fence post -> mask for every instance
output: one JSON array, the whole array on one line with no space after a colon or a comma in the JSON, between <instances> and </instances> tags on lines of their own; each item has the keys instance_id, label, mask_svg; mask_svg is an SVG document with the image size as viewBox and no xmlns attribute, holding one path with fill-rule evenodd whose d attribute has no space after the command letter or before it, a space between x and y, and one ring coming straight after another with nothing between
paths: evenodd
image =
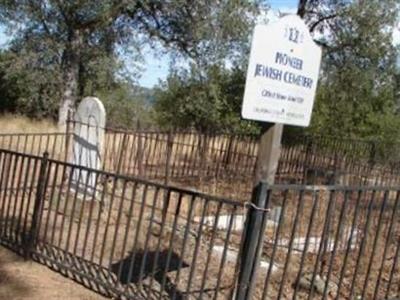
<instances>
[{"instance_id":1,"label":"fence post","mask_svg":"<svg viewBox=\"0 0 400 300\"><path fill-rule=\"evenodd\" d=\"M66 137L65 150L65 154L64 161L67 162L68 158L69 147L70 145L71 132L72 114L70 110L68 112L66 124Z\"/></svg>"},{"instance_id":2,"label":"fence post","mask_svg":"<svg viewBox=\"0 0 400 300\"><path fill-rule=\"evenodd\" d=\"M170 165L173 147L173 137L172 132L169 128L167 135L168 133L167 140L167 145L166 160L165 171L165 175L164 184L167 185L169 181L170 173Z\"/></svg>"},{"instance_id":3,"label":"fence post","mask_svg":"<svg viewBox=\"0 0 400 300\"><path fill-rule=\"evenodd\" d=\"M123 134L122 141L120 144L120 150L119 150L117 166L116 173L118 174L122 173L121 172L122 165L124 161L124 156L126 152L127 152L125 148L126 148L127 140L127 134L125 131Z\"/></svg>"},{"instance_id":4,"label":"fence post","mask_svg":"<svg viewBox=\"0 0 400 300\"><path fill-rule=\"evenodd\" d=\"M264 234L265 230L269 203L268 188L268 184L264 182L261 182L253 189L252 200L247 212L246 225L244 232L244 240L241 248L240 261L240 269L235 294L235 300L244 300L251 299L252 293L256 279L258 269L264 240Z\"/></svg>"},{"instance_id":5,"label":"fence post","mask_svg":"<svg viewBox=\"0 0 400 300\"><path fill-rule=\"evenodd\" d=\"M34 206L31 225L29 233L25 250L25 259L28 259L31 255L34 246L37 240L38 231L38 227L40 220L43 207L43 203L45 194L46 176L48 165L48 156L49 156L48 152L45 152L41 161L38 180Z\"/></svg>"},{"instance_id":6,"label":"fence post","mask_svg":"<svg viewBox=\"0 0 400 300\"><path fill-rule=\"evenodd\" d=\"M208 133L206 132L201 132L200 135L200 168L199 172L200 176L199 177L201 181L206 175L207 173L206 167L207 169L207 161L208 141Z\"/></svg>"},{"instance_id":7,"label":"fence post","mask_svg":"<svg viewBox=\"0 0 400 300\"><path fill-rule=\"evenodd\" d=\"M68 157L70 145L71 135L71 124L72 122L74 128L74 123L72 119L72 114L71 110L68 110L67 118L66 123L66 129L65 134L66 132L65 141L65 150L64 161L67 162L68 162ZM67 172L65 171L62 175L62 182L65 182L67 178Z\"/></svg>"},{"instance_id":8,"label":"fence post","mask_svg":"<svg viewBox=\"0 0 400 300\"><path fill-rule=\"evenodd\" d=\"M374 167L376 158L376 153L377 151L376 146L376 142L374 141L371 146L369 158L369 163L371 167L371 169Z\"/></svg>"},{"instance_id":9,"label":"fence post","mask_svg":"<svg viewBox=\"0 0 400 300\"><path fill-rule=\"evenodd\" d=\"M144 171L143 168L143 150L141 130L140 122L141 121L137 120L137 138L138 136L137 145L137 153L136 157L138 164L138 175L141 176L142 176Z\"/></svg>"},{"instance_id":10,"label":"fence post","mask_svg":"<svg viewBox=\"0 0 400 300\"><path fill-rule=\"evenodd\" d=\"M306 137L306 151L303 163L303 174L302 183L304 184L308 184L309 169L313 169L311 168L315 166L311 166L312 162L313 142L311 137Z\"/></svg>"},{"instance_id":11,"label":"fence post","mask_svg":"<svg viewBox=\"0 0 400 300\"><path fill-rule=\"evenodd\" d=\"M232 134L230 135L228 135L228 142L226 151L224 159L224 167L227 168L231 162L232 152L231 154L232 148L234 137L234 135Z\"/></svg>"}]
</instances>

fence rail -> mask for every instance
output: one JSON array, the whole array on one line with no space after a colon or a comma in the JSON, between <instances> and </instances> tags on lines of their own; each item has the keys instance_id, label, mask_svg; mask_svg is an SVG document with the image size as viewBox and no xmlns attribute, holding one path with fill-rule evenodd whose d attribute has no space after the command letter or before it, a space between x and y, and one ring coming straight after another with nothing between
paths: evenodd
<instances>
[{"instance_id":1,"label":"fence rail","mask_svg":"<svg viewBox=\"0 0 400 300\"><path fill-rule=\"evenodd\" d=\"M106 134L103 161L104 169L110 171L118 173L162 180L166 183L170 180L176 183L180 180L200 179L206 182L214 181L247 182L247 195L249 195L258 154L258 139L253 136L218 134L204 134L196 132L126 131L107 129ZM400 183L400 175L398 169L400 158L391 152L397 151L393 145L388 148L388 153L383 153L382 144L378 147L376 143L371 142L313 136L301 136L294 139L283 139L282 150L276 177L276 183L360 185L376 185L393 186Z\"/></svg>"},{"instance_id":2,"label":"fence rail","mask_svg":"<svg viewBox=\"0 0 400 300\"><path fill-rule=\"evenodd\" d=\"M237 238L233 233L233 223L224 231L208 224L206 218L211 215L217 217L228 214L242 214L243 205L237 202L124 176L86 168L55 160L0 150L0 170L2 174L2 187L0 195L0 239L2 243L55 269L108 296L148 299L152 297L166 299L188 297L213 298L218 296L228 299L235 282L236 261L227 260L227 251ZM89 184L92 175L96 178L94 187ZM16 186L27 187L14 192Z\"/></svg>"},{"instance_id":3,"label":"fence rail","mask_svg":"<svg viewBox=\"0 0 400 300\"><path fill-rule=\"evenodd\" d=\"M165 183L170 182L177 185L189 186L204 191L231 197L239 194L241 199L246 199L251 195L252 180L258 153L258 140L253 136L218 134L204 134L189 131L179 132L137 130L133 131L106 128L103 150L101 156L103 170L126 175L137 176ZM373 185L394 186L400 184L399 159L395 145L391 145L386 152L381 149L386 146L371 142L314 136L300 136L295 138L284 138L276 178L276 183L314 184L363 185ZM70 122L66 133L20 134L0 134L0 148L39 155L45 151L49 152L51 158L64 161L72 162L72 150L74 141L73 124ZM81 127L86 125L81 123Z\"/></svg>"},{"instance_id":4,"label":"fence rail","mask_svg":"<svg viewBox=\"0 0 400 300\"><path fill-rule=\"evenodd\" d=\"M329 298L348 299L387 299L400 296L400 189L383 187L347 188L335 186L317 187L286 185L268 186L261 184L262 193L255 193L251 202L234 201L133 177L87 168L48 158L0 149L0 242L23 255L33 258L99 292L111 297L135 299L241 299L240 286L249 295L249 288L253 299L325 299ZM260 254L260 259L254 261L254 253Z\"/></svg>"}]
</instances>

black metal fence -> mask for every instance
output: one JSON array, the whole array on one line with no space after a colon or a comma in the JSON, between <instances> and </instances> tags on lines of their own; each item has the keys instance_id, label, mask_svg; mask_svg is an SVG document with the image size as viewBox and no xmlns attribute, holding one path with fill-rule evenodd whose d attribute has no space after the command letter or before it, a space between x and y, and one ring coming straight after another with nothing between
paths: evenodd
<instances>
[{"instance_id":1,"label":"black metal fence","mask_svg":"<svg viewBox=\"0 0 400 300\"><path fill-rule=\"evenodd\" d=\"M251 192L252 180L258 153L258 141L256 137L250 136L215 134L203 134L195 132L161 132L141 131L133 132L108 129L106 133L104 154L103 159L104 169L113 172L160 180L177 184L183 181L186 186L191 183L194 187L208 192L212 190L210 184L223 186L224 181L239 186L241 191L246 190L242 198L248 197ZM284 139L282 145L282 151L276 176L276 183L317 184L332 184L356 186L361 185L371 185L393 186L400 183L398 155L392 155L393 149L397 149L394 144L388 148L387 154L382 152L383 144L378 148L375 143L362 141L343 140L325 137L307 136L289 140ZM225 191L221 189L220 194L225 195Z\"/></svg>"},{"instance_id":2,"label":"black metal fence","mask_svg":"<svg viewBox=\"0 0 400 300\"><path fill-rule=\"evenodd\" d=\"M0 150L0 242L28 257L35 259L89 287L106 295L118 298L146 299L243 299L251 293L253 299L323 298L356 299L387 299L400 296L400 193L398 189L369 187L363 188L317 187L282 185L269 187L263 184L250 202L239 202L113 173L91 169L44 157L22 154L7 150Z\"/></svg>"},{"instance_id":3,"label":"black metal fence","mask_svg":"<svg viewBox=\"0 0 400 300\"><path fill-rule=\"evenodd\" d=\"M231 197L238 194L240 199L247 199L251 192L252 180L258 153L258 141L256 137L224 134L204 134L196 132L174 132L137 130L131 131L106 128L103 150L100 154L102 161L102 169L109 172L150 179L165 183L170 182L177 185L188 186L204 191ZM332 184L356 186L361 185L371 185L394 186L400 183L399 165L400 159L396 145L389 145L372 142L316 136L301 136L294 138L283 137L282 151L276 177L276 183L307 184ZM72 151L74 140L74 122L69 122L67 133L35 134L0 134L0 148L39 155L45 151L49 152L51 158L64 161L72 162ZM232 191L230 187L239 187Z\"/></svg>"},{"instance_id":4,"label":"black metal fence","mask_svg":"<svg viewBox=\"0 0 400 300\"><path fill-rule=\"evenodd\" d=\"M233 235L235 223L231 221L223 230L209 220L209 215L218 218L224 215L238 215L243 213L243 204L182 189L157 184L146 181L86 168L50 159L0 150L1 191L0 196L0 241L25 256L29 256L74 279L108 296L146 299L155 298L163 299L188 297L205 298L224 297L228 299L235 285L235 272L237 261L227 259L228 248L240 242L237 235Z\"/></svg>"},{"instance_id":5,"label":"black metal fence","mask_svg":"<svg viewBox=\"0 0 400 300\"><path fill-rule=\"evenodd\" d=\"M66 160L66 152L68 140L67 136L65 132L50 133L46 133L0 133L0 148L19 152L24 153L40 156L46 151L50 154L52 158L60 160Z\"/></svg>"},{"instance_id":6,"label":"black metal fence","mask_svg":"<svg viewBox=\"0 0 400 300\"><path fill-rule=\"evenodd\" d=\"M400 193L398 189L325 187L315 188L282 185L269 188L265 187L266 202L265 206L271 209L268 215L259 215L260 231L249 227L247 233L249 238L245 240L244 245L253 243L261 248L261 266L256 277L247 285L252 286L254 299L389 299L393 299L400 296L400 268L399 264L400 252ZM252 265L247 262L245 266Z\"/></svg>"},{"instance_id":7,"label":"black metal fence","mask_svg":"<svg viewBox=\"0 0 400 300\"><path fill-rule=\"evenodd\" d=\"M138 176L154 179L161 179L165 182L193 179L207 181L229 180L240 181L247 180L251 184L258 155L259 136L228 134L212 132L202 133L193 131L129 130L121 130L110 128L105 128L105 141L102 155L103 169L121 174ZM281 155L276 176L276 182L281 183L360 185L379 185L392 186L400 183L400 178L398 168L400 164L399 145L395 143L350 139L325 136L306 136L283 136ZM70 120L67 127L67 132L72 133L75 127L76 121ZM80 126L91 126L81 122Z\"/></svg>"},{"instance_id":8,"label":"black metal fence","mask_svg":"<svg viewBox=\"0 0 400 300\"><path fill-rule=\"evenodd\" d=\"M107 130L104 154L104 162L105 168L124 174L138 175L153 178L163 178L167 176L171 178L194 177L232 178L245 175L252 175L257 155L258 145L256 138L243 136L234 136L219 134L202 134L190 131L186 132L140 131L133 132L113 130Z\"/></svg>"}]
</instances>

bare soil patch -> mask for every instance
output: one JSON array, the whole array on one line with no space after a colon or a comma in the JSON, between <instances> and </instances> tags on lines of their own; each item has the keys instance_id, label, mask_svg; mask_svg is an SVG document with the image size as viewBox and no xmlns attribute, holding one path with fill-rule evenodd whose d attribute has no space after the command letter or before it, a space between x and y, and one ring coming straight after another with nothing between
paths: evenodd
<instances>
[{"instance_id":1,"label":"bare soil patch","mask_svg":"<svg viewBox=\"0 0 400 300\"><path fill-rule=\"evenodd\" d=\"M26 261L21 257L15 254L9 250L0 246L0 299L11 299L15 300L22 299L38 300L47 299L71 299L88 300L107 299L85 288L71 280L33 261Z\"/></svg>"}]
</instances>

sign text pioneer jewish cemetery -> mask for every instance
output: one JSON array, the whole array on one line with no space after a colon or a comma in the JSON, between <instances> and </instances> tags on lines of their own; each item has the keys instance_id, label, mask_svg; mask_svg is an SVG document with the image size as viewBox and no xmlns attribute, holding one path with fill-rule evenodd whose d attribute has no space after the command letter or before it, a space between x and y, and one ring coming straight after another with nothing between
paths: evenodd
<instances>
[{"instance_id":1,"label":"sign text pioneer jewish cemetery","mask_svg":"<svg viewBox=\"0 0 400 300\"><path fill-rule=\"evenodd\" d=\"M269 214L276 213L275 219L281 219L282 208L278 207L273 208L271 203L266 202L266 186L274 184L280 153L283 124L287 124L299 126L309 126L317 83L322 50L313 42L306 25L299 16L289 15L270 25L257 25L254 30L253 38L248 67L242 111L242 118L265 122L262 135L260 141L254 180L252 207L248 212L248 220L241 256L242 265L239 276L239 284L235 299L240 300L250 299L255 284L251 277L256 274L261 258L261 251L256 250L263 242L266 223L262 221L260 211L271 210Z\"/></svg>"},{"instance_id":2,"label":"sign text pioneer jewish cemetery","mask_svg":"<svg viewBox=\"0 0 400 300\"><path fill-rule=\"evenodd\" d=\"M301 18L295 15L289 15L270 25L257 25L254 31L246 81L245 91L242 109L243 118L253 120L302 126L309 126L311 115L317 84L321 57L321 49L314 43L304 22Z\"/></svg>"}]
</instances>

